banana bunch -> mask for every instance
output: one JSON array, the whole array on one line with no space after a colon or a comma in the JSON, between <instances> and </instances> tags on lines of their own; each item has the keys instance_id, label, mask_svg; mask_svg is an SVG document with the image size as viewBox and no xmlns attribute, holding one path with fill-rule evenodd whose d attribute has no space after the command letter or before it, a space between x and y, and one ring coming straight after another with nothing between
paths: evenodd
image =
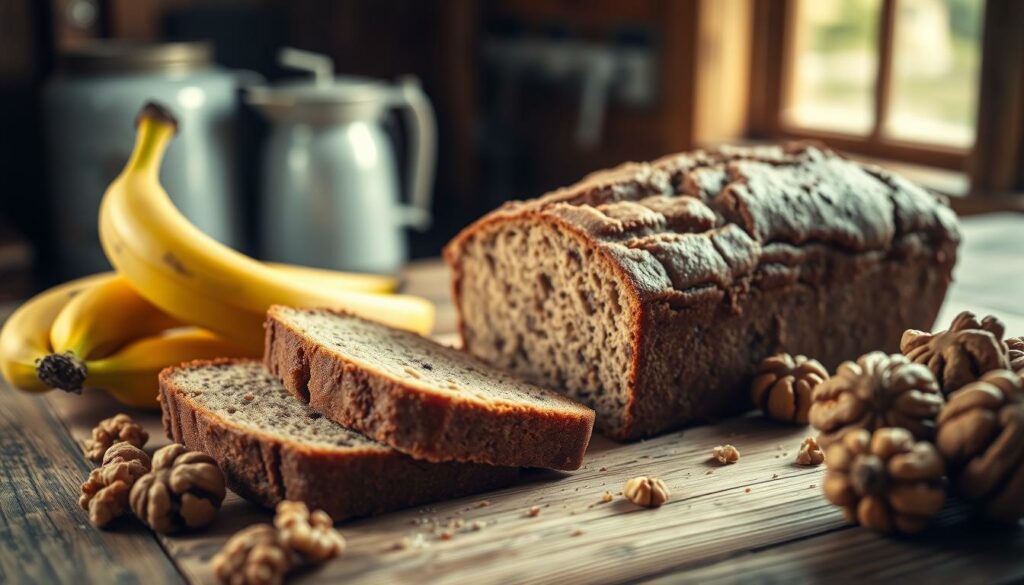
<instances>
[{"instance_id":1,"label":"banana bunch","mask_svg":"<svg viewBox=\"0 0 1024 585\"><path fill-rule=\"evenodd\" d=\"M103 389L124 404L139 407L156 407L157 375L162 368L186 361L219 357L247 357L253 354L205 330L186 326L158 309L135 292L124 278L112 273L105 273L76 280L46 291L29 300L14 312L0 331L0 371L11 386L30 392L40 392L55 388L77 393L86 387Z\"/></svg>"},{"instance_id":2,"label":"banana bunch","mask_svg":"<svg viewBox=\"0 0 1024 585\"><path fill-rule=\"evenodd\" d=\"M101 204L99 225L102 247L117 272L94 275L56 286L27 301L10 316L0 331L0 372L10 385L32 393L57 388L76 393L87 387L105 390L127 406L156 407L158 371L186 361L219 357L256 357L262 354L264 313L273 304L340 309L401 328L426 333L433 327L434 307L429 301L417 297L392 294L397 284L393 278L260 262L226 247L199 231L176 209L158 181L158 170L167 145L176 132L176 122L166 109L153 103L145 105L138 118L136 144L128 164L107 190Z\"/></svg>"},{"instance_id":3,"label":"banana bunch","mask_svg":"<svg viewBox=\"0 0 1024 585\"><path fill-rule=\"evenodd\" d=\"M145 298L168 314L184 322L211 330L252 351L262 352L264 314L271 305L335 308L400 328L427 334L433 326L434 306L426 299L404 295L381 295L334 285L324 280L283 275L281 269L266 265L225 246L200 231L179 212L159 183L158 172L166 147L176 132L176 121L165 108L150 102L139 114L135 148L126 167L107 190L101 203L99 225L101 243L110 262Z\"/></svg>"}]
</instances>

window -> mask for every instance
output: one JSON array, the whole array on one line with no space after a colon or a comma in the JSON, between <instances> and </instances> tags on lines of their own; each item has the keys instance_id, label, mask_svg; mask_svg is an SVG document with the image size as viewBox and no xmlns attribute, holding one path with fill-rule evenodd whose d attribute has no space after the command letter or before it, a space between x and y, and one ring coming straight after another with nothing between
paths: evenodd
<instances>
[{"instance_id":1,"label":"window","mask_svg":"<svg viewBox=\"0 0 1024 585\"><path fill-rule=\"evenodd\" d=\"M766 60L761 60L770 70L753 76L769 96L766 104L751 110L754 125L773 135L824 140L838 148L869 155L963 170L976 136L984 0L771 0L758 7L760 17L758 46L779 59L774 71Z\"/></svg>"}]
</instances>

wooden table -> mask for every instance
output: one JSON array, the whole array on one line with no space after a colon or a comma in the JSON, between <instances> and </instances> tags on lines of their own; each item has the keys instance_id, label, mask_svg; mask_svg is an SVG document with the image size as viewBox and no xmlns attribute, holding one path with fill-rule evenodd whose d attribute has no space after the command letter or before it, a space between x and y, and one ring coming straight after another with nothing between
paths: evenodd
<instances>
[{"instance_id":1,"label":"wooden table","mask_svg":"<svg viewBox=\"0 0 1024 585\"><path fill-rule=\"evenodd\" d=\"M821 495L822 468L798 467L793 461L797 447L809 429L774 425L752 415L622 446L595 436L583 469L573 473L530 471L511 489L341 524L350 547L343 557L319 569L295 575L294 582L367 583L488 583L731 582L872 581L892 579L951 583L1024 580L1024 530L997 528L971 519L964 504L953 501L926 533L915 538L886 538L847 524ZM70 396L57 393L37 397L0 389L0 583L30 582L211 583L209 559L235 530L271 516L230 493L214 526L203 533L159 538L130 520L107 532L93 529L77 505L78 487L91 468L78 447L97 421L122 409L101 395ZM1024 243L1024 216L991 216L965 221L966 239L953 288L938 322L944 324L963 308L1002 316L1012 334L1024 334ZM674 493L671 502L657 510L639 509L618 498L601 504L603 491L619 492L626 478L640 474L660 475ZM408 289L440 302L441 333L450 333L453 319L444 269L434 262L411 267ZM732 442L743 453L739 464L723 467L708 462L713 445ZM156 415L141 414L153 438L150 448L165 444ZM461 522L451 540L441 540L440 531ZM528 516L530 506L540 506L540 515Z\"/></svg>"}]
</instances>

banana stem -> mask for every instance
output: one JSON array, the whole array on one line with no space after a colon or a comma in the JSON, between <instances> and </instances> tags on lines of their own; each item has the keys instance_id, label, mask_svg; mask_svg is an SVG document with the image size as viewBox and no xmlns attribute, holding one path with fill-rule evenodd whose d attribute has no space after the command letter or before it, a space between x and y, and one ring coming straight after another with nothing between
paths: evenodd
<instances>
[{"instance_id":1,"label":"banana stem","mask_svg":"<svg viewBox=\"0 0 1024 585\"><path fill-rule=\"evenodd\" d=\"M36 372L38 377L43 383L52 388L56 388L74 393L80 393L87 377L87 365L70 352L50 354L36 361Z\"/></svg>"},{"instance_id":2,"label":"banana stem","mask_svg":"<svg viewBox=\"0 0 1024 585\"><path fill-rule=\"evenodd\" d=\"M136 121L139 131L139 135L136 145L126 166L126 171L131 170L144 173L155 177L159 170L164 152L177 129L177 121L167 108L154 102L148 102L141 110Z\"/></svg>"}]
</instances>

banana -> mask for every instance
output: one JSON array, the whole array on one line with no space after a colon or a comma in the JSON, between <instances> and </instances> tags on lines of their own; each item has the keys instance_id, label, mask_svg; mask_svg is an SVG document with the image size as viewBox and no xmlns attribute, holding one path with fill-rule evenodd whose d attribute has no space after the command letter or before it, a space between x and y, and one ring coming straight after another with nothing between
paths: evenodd
<instances>
[{"instance_id":1,"label":"banana","mask_svg":"<svg viewBox=\"0 0 1024 585\"><path fill-rule=\"evenodd\" d=\"M346 272L295 265L267 262L266 265L281 273L284 277L301 279L314 286L323 287L327 286L345 290L383 294L394 293L398 286L398 279L384 275Z\"/></svg>"},{"instance_id":2,"label":"banana","mask_svg":"<svg viewBox=\"0 0 1024 585\"><path fill-rule=\"evenodd\" d=\"M75 297L60 311L50 331L50 346L53 353L68 354L79 360L86 360L106 357L130 341L154 335L168 329L183 326L181 322L163 312L136 292L124 277L116 276L110 279L87 288Z\"/></svg>"},{"instance_id":3,"label":"banana","mask_svg":"<svg viewBox=\"0 0 1024 585\"><path fill-rule=\"evenodd\" d=\"M158 374L162 369L189 361L200 359L258 357L258 355L237 346L210 332L196 328L185 328L171 331L137 341L126 346L111 356L98 360L85 362L87 373L84 387L100 389L110 394L121 403L135 407L152 408L157 406L158 384Z\"/></svg>"},{"instance_id":4,"label":"banana","mask_svg":"<svg viewBox=\"0 0 1024 585\"><path fill-rule=\"evenodd\" d=\"M62 309L77 295L91 286L101 285L116 278L112 273L103 273L75 280L55 287L41 293L22 304L7 320L0 331L0 372L11 386L30 392L43 392L50 388L38 378L36 371L36 361L51 353L50 336L52 326Z\"/></svg>"},{"instance_id":5,"label":"banana","mask_svg":"<svg viewBox=\"0 0 1024 585\"><path fill-rule=\"evenodd\" d=\"M61 313L81 296L93 294L94 289L110 287L121 278L112 273L103 273L75 280L42 292L20 306L7 320L0 331L0 372L11 386L27 392L44 392L56 387L77 391L85 387L105 390L127 406L156 407L157 375L161 369L194 359L209 359L217 357L257 357L259 353L239 347L207 331L194 328L180 328L160 333L129 343L115 353L101 359L80 361L66 354L54 353L50 340L52 330Z\"/></svg>"},{"instance_id":6,"label":"banana","mask_svg":"<svg viewBox=\"0 0 1024 585\"><path fill-rule=\"evenodd\" d=\"M319 285L307 278L295 278L220 244L197 229L175 207L158 181L158 170L166 148L176 131L176 122L165 108L150 102L139 114L136 144L128 164L107 190L101 203L99 227L101 242L109 260L142 295L169 314L185 322L209 329L248 349L262 351L262 324L266 310L273 304L344 309L358 315L390 325L423 333L429 332L433 326L434 306L425 299L404 295L380 295L342 289L325 284Z\"/></svg>"}]
</instances>

